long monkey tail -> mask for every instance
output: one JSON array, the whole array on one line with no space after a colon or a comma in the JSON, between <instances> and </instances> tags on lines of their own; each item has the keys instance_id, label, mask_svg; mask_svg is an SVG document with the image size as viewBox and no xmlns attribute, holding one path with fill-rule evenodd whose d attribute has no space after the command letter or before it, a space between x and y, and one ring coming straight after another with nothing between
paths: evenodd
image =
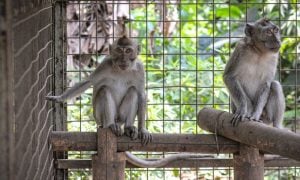
<instances>
[{"instance_id":1,"label":"long monkey tail","mask_svg":"<svg viewBox=\"0 0 300 180\"><path fill-rule=\"evenodd\" d=\"M191 154L180 154L170 155L165 158L157 160L147 160L141 159L132 154L128 152L125 152L126 157L129 162L134 165L139 167L146 168L155 168L164 166L171 162L178 160L188 159L193 158L203 158L214 157L212 156L207 155Z\"/></svg>"}]
</instances>

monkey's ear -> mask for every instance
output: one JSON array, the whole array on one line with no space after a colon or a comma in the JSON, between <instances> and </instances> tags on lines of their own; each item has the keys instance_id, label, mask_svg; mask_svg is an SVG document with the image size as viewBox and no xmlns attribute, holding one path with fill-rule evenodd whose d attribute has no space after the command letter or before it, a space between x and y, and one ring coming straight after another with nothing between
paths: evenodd
<instances>
[{"instance_id":1,"label":"monkey's ear","mask_svg":"<svg viewBox=\"0 0 300 180\"><path fill-rule=\"evenodd\" d=\"M245 32L246 36L247 36L251 37L253 33L253 29L254 25L249 23L247 23L245 28Z\"/></svg>"}]
</instances>

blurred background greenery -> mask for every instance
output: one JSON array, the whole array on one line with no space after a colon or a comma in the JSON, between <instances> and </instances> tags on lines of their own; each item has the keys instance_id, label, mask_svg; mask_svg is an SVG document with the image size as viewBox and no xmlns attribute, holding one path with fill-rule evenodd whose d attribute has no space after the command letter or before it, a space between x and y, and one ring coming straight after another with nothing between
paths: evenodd
<instances>
[{"instance_id":1,"label":"blurred background greenery","mask_svg":"<svg viewBox=\"0 0 300 180\"><path fill-rule=\"evenodd\" d=\"M261 17L267 17L280 27L282 39L277 77L283 85L287 105L285 115L284 126L293 131L299 132L299 79L298 70L300 46L300 3L296 0L285 1L281 0L233 0L227 1L221 0L209 1L197 0L165 1L161 0L145 1L132 1L129 7L129 22L130 36L138 41L142 48L140 56L146 69L147 111L147 129L153 133L188 133L192 134L207 133L196 126L196 114L202 107L211 107L230 112L229 102L230 98L222 80L223 69L238 40L244 36L244 26L246 21L252 22ZM126 179L229 179L233 179L232 168L208 168L187 169L180 169L176 168L170 169L159 168L155 169L133 169L126 171ZM96 131L96 126L93 116L91 104L91 88L81 96L68 102L67 111L68 131ZM67 76L69 86L86 77L105 56L95 54L88 57L89 62L79 66L74 65L76 60L68 61L68 71ZM300 168L282 168L270 168L265 170L265 179L295 179L300 178ZM69 171L69 179L88 179L90 171ZM81 4L79 9L74 12L82 16L88 15L90 6L86 4ZM71 152L68 158L90 158L89 153L83 152ZM141 157L156 158L161 157L162 153L136 153ZM221 155L217 157L227 157Z\"/></svg>"}]
</instances>

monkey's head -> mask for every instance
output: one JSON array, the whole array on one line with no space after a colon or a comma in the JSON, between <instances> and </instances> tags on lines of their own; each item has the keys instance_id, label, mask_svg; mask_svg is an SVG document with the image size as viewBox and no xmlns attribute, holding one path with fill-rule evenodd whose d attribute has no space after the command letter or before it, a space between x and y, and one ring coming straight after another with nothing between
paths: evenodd
<instances>
[{"instance_id":1,"label":"monkey's head","mask_svg":"<svg viewBox=\"0 0 300 180\"><path fill-rule=\"evenodd\" d=\"M122 70L129 70L132 68L139 53L140 49L139 45L136 42L125 36L124 36L114 41L114 43L109 47L110 55L111 55L114 68L116 68Z\"/></svg>"},{"instance_id":2,"label":"monkey's head","mask_svg":"<svg viewBox=\"0 0 300 180\"><path fill-rule=\"evenodd\" d=\"M248 38L254 43L256 47L263 51L267 51L278 52L279 49L281 45L279 27L274 24L269 20L265 18L263 18L253 23L247 23L245 29L245 33L247 38Z\"/></svg>"}]
</instances>

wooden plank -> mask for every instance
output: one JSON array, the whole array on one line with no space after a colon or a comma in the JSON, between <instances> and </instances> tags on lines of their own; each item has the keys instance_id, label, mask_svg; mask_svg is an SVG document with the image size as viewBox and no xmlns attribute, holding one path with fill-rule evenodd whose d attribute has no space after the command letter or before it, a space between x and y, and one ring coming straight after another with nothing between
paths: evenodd
<instances>
[{"instance_id":1,"label":"wooden plank","mask_svg":"<svg viewBox=\"0 0 300 180\"><path fill-rule=\"evenodd\" d=\"M50 140L53 146L53 150L56 151L97 151L97 133L93 132L70 132L58 131L54 131L56 132L52 132L51 138Z\"/></svg>"},{"instance_id":2,"label":"wooden plank","mask_svg":"<svg viewBox=\"0 0 300 180\"><path fill-rule=\"evenodd\" d=\"M227 112L217 110L209 108L204 108L199 112L198 117L198 125L202 128L209 131L214 132L218 134L241 143L253 146L263 151L297 160L300 160L300 135L283 129L274 128L264 124L252 121L246 121L239 123L237 127L233 127L230 121L231 121L233 115Z\"/></svg>"},{"instance_id":3,"label":"wooden plank","mask_svg":"<svg viewBox=\"0 0 300 180\"><path fill-rule=\"evenodd\" d=\"M153 134L153 142L147 145L143 146L139 140L132 140L127 137L117 137L117 152L132 151L142 151L165 152L190 152L207 153L214 154L219 152L222 153L233 153L238 152L238 144L234 141L218 136L218 140L217 143L214 135L206 135L202 134L197 135L185 134ZM52 134L51 141L54 151L96 151L97 149L96 138L97 140L96 133L90 132L53 132Z\"/></svg>"},{"instance_id":4,"label":"wooden plank","mask_svg":"<svg viewBox=\"0 0 300 180\"><path fill-rule=\"evenodd\" d=\"M227 159L207 158L203 158L199 159L190 159L175 161L165 166L162 167L166 168L186 168L207 167L233 167L233 159ZM56 164L58 169L79 169L92 168L92 161L89 159L76 160L64 159L58 159ZM266 167L300 167L300 161L296 161L291 159L281 158L273 158L271 159L264 159L265 168ZM139 168L127 162L126 162L126 168ZM158 159L147 159L151 161L153 161Z\"/></svg>"}]
</instances>

